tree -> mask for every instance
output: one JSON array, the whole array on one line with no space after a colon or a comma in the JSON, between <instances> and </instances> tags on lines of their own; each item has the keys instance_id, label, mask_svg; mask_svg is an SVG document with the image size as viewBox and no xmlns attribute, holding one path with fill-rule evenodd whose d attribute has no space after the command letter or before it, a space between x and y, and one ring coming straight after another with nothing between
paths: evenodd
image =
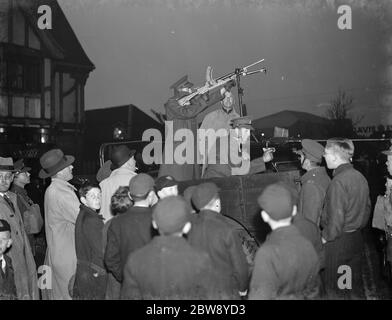
<instances>
[{"instance_id":1,"label":"tree","mask_svg":"<svg viewBox=\"0 0 392 320\"><path fill-rule=\"evenodd\" d=\"M349 111L354 107L353 102L354 101L353 97L347 94L343 89L339 88L337 95L330 102L330 107L327 109L326 114L327 118L331 120L330 136L350 137L354 137L355 135L354 125L353 121L349 115ZM359 119L355 122L357 123L363 119Z\"/></svg>"}]
</instances>

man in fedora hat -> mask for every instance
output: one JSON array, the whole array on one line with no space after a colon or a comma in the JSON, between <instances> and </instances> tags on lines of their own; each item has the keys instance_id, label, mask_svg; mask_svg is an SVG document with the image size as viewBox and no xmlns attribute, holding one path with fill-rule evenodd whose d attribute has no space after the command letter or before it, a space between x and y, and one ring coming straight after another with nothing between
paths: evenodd
<instances>
[{"instance_id":1,"label":"man in fedora hat","mask_svg":"<svg viewBox=\"0 0 392 320\"><path fill-rule=\"evenodd\" d=\"M306 172L301 178L301 189L299 197L298 210L298 215L308 219L319 226L322 209L327 189L331 180L328 175L324 166L321 166L322 159L324 154L324 147L316 141L308 139L304 139L301 141L302 149L295 152L300 155L301 166Z\"/></svg>"},{"instance_id":2,"label":"man in fedora hat","mask_svg":"<svg viewBox=\"0 0 392 320\"><path fill-rule=\"evenodd\" d=\"M114 276L121 284L123 278L123 269L129 254L147 244L152 239L152 213L151 208L157 201L157 197L154 190L154 181L152 177L146 174L142 173L132 178L129 183L129 196L134 200L134 205L128 209L128 211L113 219L108 229L107 236L107 241L104 259L106 267Z\"/></svg>"},{"instance_id":3,"label":"man in fedora hat","mask_svg":"<svg viewBox=\"0 0 392 320\"><path fill-rule=\"evenodd\" d=\"M67 300L71 299L69 294L68 287L71 277L75 274L76 268L75 235L75 224L79 211L79 201L75 193L76 188L68 182L73 178L72 170L75 158L69 155L65 155L60 149L52 149L41 156L40 163L42 168L39 173L39 177L43 179L47 178L51 178L51 182L45 193L44 201L45 213L45 226L47 245L47 250L45 260L45 264L51 268L51 288L47 288L43 293L44 299Z\"/></svg>"},{"instance_id":4,"label":"man in fedora hat","mask_svg":"<svg viewBox=\"0 0 392 320\"><path fill-rule=\"evenodd\" d=\"M104 217L105 221L107 221L113 217L110 208L111 199L113 195L119 187L125 186L129 185L131 179L137 175L136 171L135 150L130 150L127 146L123 145L114 146L111 157L111 163L110 169L112 170L108 178L104 179L100 182L100 187L102 191L101 215Z\"/></svg>"},{"instance_id":5,"label":"man in fedora hat","mask_svg":"<svg viewBox=\"0 0 392 320\"><path fill-rule=\"evenodd\" d=\"M169 87L174 90L174 95L165 104L167 122L171 121L173 125L173 137L179 129L189 129L193 134L193 159L192 163L187 163L181 164L177 163L173 153L170 163L165 159L166 149L163 153L163 162L160 167L159 176L167 175L171 175L178 181L182 181L196 179L200 179L200 170L197 159L197 129L198 127L197 116L209 107L221 100L225 97L225 92L230 90L235 85L235 81L227 83L224 87L213 92L195 96L188 105L180 106L177 100L193 92L191 88L193 85L187 79L187 75ZM172 146L168 150L176 151L176 147L183 143L182 141L172 141L169 140L164 143L167 150L169 142ZM169 133L165 131L165 137L167 138ZM208 76L206 80L209 81Z\"/></svg>"},{"instance_id":6,"label":"man in fedora hat","mask_svg":"<svg viewBox=\"0 0 392 320\"><path fill-rule=\"evenodd\" d=\"M39 299L39 293L37 283L37 277L36 266L29 241L26 233L22 217L17 204L17 196L9 190L14 177L15 170L12 158L4 158L0 157L0 219L7 221L11 228L13 243L8 253L13 262L16 289L18 299Z\"/></svg>"}]
</instances>

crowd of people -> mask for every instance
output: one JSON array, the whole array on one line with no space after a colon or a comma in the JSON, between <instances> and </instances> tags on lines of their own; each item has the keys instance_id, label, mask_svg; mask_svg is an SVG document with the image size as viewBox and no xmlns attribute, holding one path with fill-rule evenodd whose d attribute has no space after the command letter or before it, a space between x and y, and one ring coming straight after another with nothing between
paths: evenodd
<instances>
[{"instance_id":1,"label":"crowd of people","mask_svg":"<svg viewBox=\"0 0 392 320\"><path fill-rule=\"evenodd\" d=\"M45 193L44 218L47 247L45 263L49 270L44 288L39 285L33 249L34 236L42 227L40 208L30 200L23 186L28 183L29 169L21 161L14 163L11 158L0 158L0 295L2 299L218 299L227 300L250 299L365 299L362 278L363 250L364 243L362 231L369 219L371 208L368 183L362 174L351 165L355 147L350 139L328 139L325 148L315 141L304 139L299 154L302 167L306 172L302 177L300 191L281 181L264 187L257 199L261 219L268 223L272 231L260 246L252 262L248 260L237 230L223 214L219 188L213 182L203 181L179 193L179 182L171 175L162 175L155 179L145 173L136 173L135 152L122 145L114 148L111 158L96 175L98 183L87 181L77 190L71 183L74 157L65 154L59 149L50 150L41 157L40 178L50 178L51 182ZM323 157L327 167L333 171L331 180L323 164ZM349 273L345 273L342 267L351 269Z\"/></svg>"}]
</instances>

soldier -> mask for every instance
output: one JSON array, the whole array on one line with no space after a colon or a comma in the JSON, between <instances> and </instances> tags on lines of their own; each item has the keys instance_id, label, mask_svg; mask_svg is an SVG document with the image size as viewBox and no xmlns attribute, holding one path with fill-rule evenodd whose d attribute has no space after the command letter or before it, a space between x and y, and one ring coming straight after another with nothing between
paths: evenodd
<instances>
[{"instance_id":1,"label":"soldier","mask_svg":"<svg viewBox=\"0 0 392 320\"><path fill-rule=\"evenodd\" d=\"M230 91L231 87L235 85L235 82L230 82L225 85L225 87L210 93L196 96L191 100L189 105L180 106L177 100L191 93L193 84L188 81L186 76L185 76L169 87L174 90L174 95L165 103L166 114L167 120L173 122L173 134L175 134L178 129L189 129L194 134L192 135L194 148L193 157L193 163L178 164L173 156L174 163L168 163L164 157L162 165L160 167L159 176L167 175L171 175L178 181L182 181L196 179L200 179L200 170L197 161L197 154L196 150L197 142L197 117L202 111L223 99L226 91ZM174 143L172 151L177 149L175 148L183 142L179 141ZM171 140L166 143L173 143ZM167 131L164 136L167 136Z\"/></svg>"},{"instance_id":2,"label":"soldier","mask_svg":"<svg viewBox=\"0 0 392 320\"><path fill-rule=\"evenodd\" d=\"M326 259L325 274L325 283L327 291L332 298L364 298L361 264L364 247L364 240L361 231L367 224L370 214L370 209L371 205L370 201L368 184L366 179L359 171L355 170L350 162L354 154L354 146L352 140L341 138L334 138L327 141L324 157L326 161L328 168L333 169L333 178L328 188L327 192L321 220L323 243L325 243L325 255ZM343 275L340 267L344 265L350 268L348 276L353 276L349 280L352 284L352 288L338 287L339 278Z\"/></svg>"},{"instance_id":3,"label":"soldier","mask_svg":"<svg viewBox=\"0 0 392 320\"><path fill-rule=\"evenodd\" d=\"M114 276L121 284L123 278L123 269L129 254L149 243L152 238L152 217L151 206L155 204L157 199L154 189L154 182L153 178L146 174L142 173L132 178L129 184L129 196L134 200L134 204L128 211L113 219L108 229L106 249L104 257L105 264L107 268Z\"/></svg>"},{"instance_id":4,"label":"soldier","mask_svg":"<svg viewBox=\"0 0 392 320\"><path fill-rule=\"evenodd\" d=\"M254 268L250 284L249 299L300 299L317 296L318 285L319 259L313 245L300 232L295 226L291 224L292 217L296 214L297 208L289 188L284 183L276 183L266 187L258 199L258 203L262 209L261 214L264 221L270 225L272 232L264 243L259 249L256 255Z\"/></svg>"},{"instance_id":5,"label":"soldier","mask_svg":"<svg viewBox=\"0 0 392 320\"><path fill-rule=\"evenodd\" d=\"M210 150L207 160L206 169L203 176L204 179L219 177L227 177L233 175L243 175L261 172L265 171L265 163L271 161L273 158L273 149L267 149L261 158L250 161L250 130L254 130L251 124L251 119L247 117L241 117L232 120L232 127L233 129L228 136L216 139L215 144ZM245 168L245 170L241 170L240 168Z\"/></svg>"},{"instance_id":6,"label":"soldier","mask_svg":"<svg viewBox=\"0 0 392 320\"><path fill-rule=\"evenodd\" d=\"M327 189L331 180L326 171L325 167L321 166L322 159L324 152L324 147L315 141L308 139L304 139L301 141L302 149L296 153L300 154L301 166L306 172L301 178L301 190L299 196L298 211L298 215L308 219L319 226L322 209Z\"/></svg>"},{"instance_id":7,"label":"soldier","mask_svg":"<svg viewBox=\"0 0 392 320\"><path fill-rule=\"evenodd\" d=\"M191 227L189 207L182 197L176 196L169 196L158 202L153 212L153 226L159 230L160 235L156 237L148 244L130 255L124 269L124 280L121 291L121 299L209 299L213 298L214 283L213 268L211 260L207 253L193 247L184 239L183 235L188 233Z\"/></svg>"},{"instance_id":8,"label":"soldier","mask_svg":"<svg viewBox=\"0 0 392 320\"><path fill-rule=\"evenodd\" d=\"M226 219L221 213L221 205L218 187L212 183L204 183L197 186L192 193L192 201L195 206L200 212L194 220L194 224L189 234L188 238L191 245L205 251L210 255L214 268L218 271L217 281L221 299L239 299L241 295L246 295L249 279L249 269L246 257L243 251L241 241L236 230Z\"/></svg>"}]
</instances>

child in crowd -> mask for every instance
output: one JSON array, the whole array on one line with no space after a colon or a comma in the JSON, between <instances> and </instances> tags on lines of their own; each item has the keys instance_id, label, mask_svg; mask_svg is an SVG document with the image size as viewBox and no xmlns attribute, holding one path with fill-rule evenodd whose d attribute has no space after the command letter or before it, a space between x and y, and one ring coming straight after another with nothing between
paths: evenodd
<instances>
[{"instance_id":1,"label":"child in crowd","mask_svg":"<svg viewBox=\"0 0 392 320\"><path fill-rule=\"evenodd\" d=\"M12 243L11 234L11 229L9 224L7 221L0 219L0 300L11 300L16 299L17 294L16 289L14 278L14 273L11 258L5 254L6 250L11 247Z\"/></svg>"}]
</instances>

